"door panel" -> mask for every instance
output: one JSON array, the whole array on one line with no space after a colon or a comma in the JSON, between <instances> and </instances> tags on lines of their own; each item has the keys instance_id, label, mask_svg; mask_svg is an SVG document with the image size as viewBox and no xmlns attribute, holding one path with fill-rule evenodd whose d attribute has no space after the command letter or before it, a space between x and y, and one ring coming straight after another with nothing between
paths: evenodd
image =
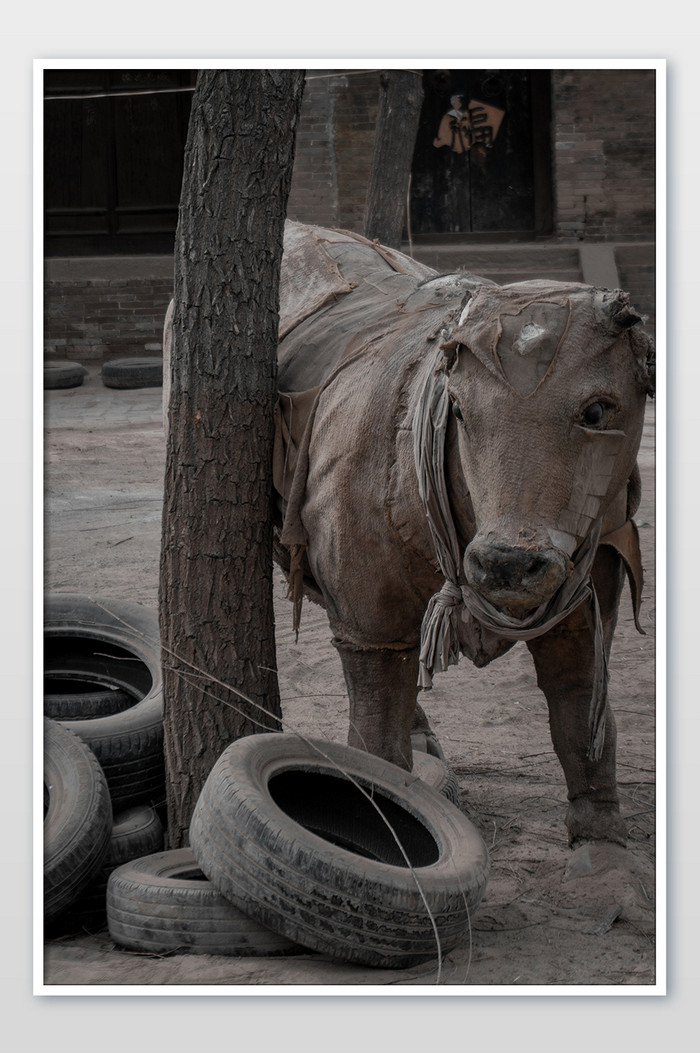
<instances>
[{"instance_id":1,"label":"door panel","mask_svg":"<svg viewBox=\"0 0 700 1053\"><path fill-rule=\"evenodd\" d=\"M180 193L185 145L195 70L121 70L45 70L44 173L46 255L99 254L172 251Z\"/></svg>"},{"instance_id":2,"label":"door panel","mask_svg":"<svg viewBox=\"0 0 700 1053\"><path fill-rule=\"evenodd\" d=\"M549 167L540 154L549 150L548 90L543 91L543 78L549 79L548 71L508 70L430 70L424 72L424 100L412 168L411 223L412 235L512 233L530 235L542 232L543 219L550 212L542 198L551 195Z\"/></svg>"}]
</instances>

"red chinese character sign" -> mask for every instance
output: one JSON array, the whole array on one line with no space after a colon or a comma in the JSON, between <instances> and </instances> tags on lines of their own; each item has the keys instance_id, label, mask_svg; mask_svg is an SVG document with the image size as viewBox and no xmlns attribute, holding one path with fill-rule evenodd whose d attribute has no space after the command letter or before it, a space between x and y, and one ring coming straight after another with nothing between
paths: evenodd
<instances>
[{"instance_id":1,"label":"red chinese character sign","mask_svg":"<svg viewBox=\"0 0 700 1053\"><path fill-rule=\"evenodd\" d=\"M475 146L491 148L496 137L505 113L502 109L477 100L471 100L465 109L464 96L455 94L450 99L451 108L442 118L437 135L433 141L434 147L439 148L445 146L457 154L465 153Z\"/></svg>"},{"instance_id":2,"label":"red chinese character sign","mask_svg":"<svg viewBox=\"0 0 700 1053\"><path fill-rule=\"evenodd\" d=\"M477 69L425 70L423 77L424 98L414 151L411 187L411 223L413 235L473 233L531 233L542 226L551 213L548 164L551 87L549 71ZM535 171L539 178L536 209Z\"/></svg>"}]
</instances>

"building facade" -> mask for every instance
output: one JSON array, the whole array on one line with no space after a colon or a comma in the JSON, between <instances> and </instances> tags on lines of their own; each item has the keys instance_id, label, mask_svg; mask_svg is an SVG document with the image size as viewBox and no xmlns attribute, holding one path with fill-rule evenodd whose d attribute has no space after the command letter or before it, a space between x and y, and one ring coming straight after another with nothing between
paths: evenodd
<instances>
[{"instance_id":1,"label":"building facade","mask_svg":"<svg viewBox=\"0 0 700 1053\"><path fill-rule=\"evenodd\" d=\"M404 249L441 270L467 269L501 281L536 276L621 285L654 325L656 121L655 69L499 69L415 70L424 94L405 212ZM159 352L162 321L172 288L172 254L188 118L196 76L194 70L47 70L45 90L45 346L48 354L85 362L125 355ZM308 70L288 212L289 218L363 232L365 198L377 123L380 70Z\"/></svg>"}]
</instances>

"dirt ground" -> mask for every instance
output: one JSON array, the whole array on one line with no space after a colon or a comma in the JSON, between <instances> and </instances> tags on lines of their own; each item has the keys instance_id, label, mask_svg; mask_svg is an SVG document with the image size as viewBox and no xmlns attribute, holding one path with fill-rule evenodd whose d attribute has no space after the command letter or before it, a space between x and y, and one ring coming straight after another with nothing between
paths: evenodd
<instances>
[{"instance_id":1,"label":"dirt ground","mask_svg":"<svg viewBox=\"0 0 700 1053\"><path fill-rule=\"evenodd\" d=\"M655 984L656 948L654 924L655 790L654 403L648 403L640 460L644 496L637 516L646 578L642 617L646 636L636 633L626 589L611 661L610 694L618 726L618 767L622 806L629 830L629 852L592 852L588 873L567 875L569 857L564 824L566 797L563 775L551 747L545 701L536 685L531 659L523 643L481 672L465 661L439 678L422 701L460 783L462 809L482 833L491 855L491 877L482 903L473 920L471 938L441 962L392 972L341 964L312 953L284 959L244 959L178 954L162 957L132 953L116 947L106 934L55 939L45 945L45 983L59 993L62 986L189 985L349 986L401 985L427 989L438 984L490 989L528 985L593 987ZM94 369L81 388L46 393L46 589L125 598L156 607L164 451L159 389L121 392L105 388ZM344 680L323 610L306 604L298 642L293 638L291 610L281 572L275 572L278 663L285 729L345 742L347 714Z\"/></svg>"}]
</instances>

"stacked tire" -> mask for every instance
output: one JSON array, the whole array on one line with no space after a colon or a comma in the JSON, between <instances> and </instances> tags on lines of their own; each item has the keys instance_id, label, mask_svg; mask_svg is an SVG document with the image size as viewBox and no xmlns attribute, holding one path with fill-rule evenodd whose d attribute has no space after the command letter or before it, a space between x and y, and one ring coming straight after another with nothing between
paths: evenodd
<instances>
[{"instance_id":1,"label":"stacked tire","mask_svg":"<svg viewBox=\"0 0 700 1053\"><path fill-rule=\"evenodd\" d=\"M73 732L93 751L105 774L115 813L142 803L157 805L164 801L163 709L158 612L125 600L59 593L45 597L44 647L45 705L54 719Z\"/></svg>"},{"instance_id":2,"label":"stacked tire","mask_svg":"<svg viewBox=\"0 0 700 1053\"><path fill-rule=\"evenodd\" d=\"M416 766L429 781L351 747L300 738L294 734L268 733L237 740L222 753L205 784L191 820L189 848L150 855L115 869L109 878L107 894L108 929L114 942L133 951L158 953L179 952L259 956L320 952L335 960L385 968L405 968L444 955L465 940L488 879L489 859L482 838L461 811L433 786L450 791L451 779L438 757L421 758Z\"/></svg>"},{"instance_id":3,"label":"stacked tire","mask_svg":"<svg viewBox=\"0 0 700 1053\"><path fill-rule=\"evenodd\" d=\"M212 954L241 957L268 957L303 953L304 948L258 923L224 897L204 875L190 848L181 848L137 858L113 871L109 880L107 894L107 909L110 937L119 945L135 952Z\"/></svg>"},{"instance_id":4,"label":"stacked tire","mask_svg":"<svg viewBox=\"0 0 700 1053\"><path fill-rule=\"evenodd\" d=\"M253 956L319 952L342 961L387 968L405 968L444 955L465 940L488 879L489 856L480 835L459 808L457 779L440 758L417 752L412 773L353 748L282 733L264 733L237 740L224 750L204 785L191 820L189 848L163 852L163 831L153 806L164 800L162 692L157 614L130 602L56 593L46 598L45 619L45 765L45 912L47 921L95 931L107 923L113 942L132 950L159 954L179 952Z\"/></svg>"},{"instance_id":5,"label":"stacked tire","mask_svg":"<svg viewBox=\"0 0 700 1053\"><path fill-rule=\"evenodd\" d=\"M111 824L109 841L100 865L91 878L82 888L79 895L71 902L69 909L62 913L51 927L54 934L68 935L79 933L97 933L105 929L107 924L107 886L110 875L118 867L152 853L163 851L164 831L159 815L150 805L139 805L117 814Z\"/></svg>"},{"instance_id":6,"label":"stacked tire","mask_svg":"<svg viewBox=\"0 0 700 1053\"><path fill-rule=\"evenodd\" d=\"M163 848L163 829L157 810L165 799L163 744L162 684L157 613L137 604L109 598L93 598L78 594L49 594L45 599L44 843L45 919L49 926L97 931L106 924L106 885L111 871L128 860Z\"/></svg>"},{"instance_id":7,"label":"stacked tire","mask_svg":"<svg viewBox=\"0 0 700 1053\"><path fill-rule=\"evenodd\" d=\"M45 718L44 727L44 910L46 922L51 922L68 909L99 870L107 850L112 824L112 808L105 777L93 753L78 737L54 721Z\"/></svg>"},{"instance_id":8,"label":"stacked tire","mask_svg":"<svg viewBox=\"0 0 700 1053\"><path fill-rule=\"evenodd\" d=\"M132 860L112 872L108 883L107 908L110 935L116 944L135 952L161 954L181 952L246 957L265 957L297 955L315 949L288 937L284 931L258 920L247 898L234 903L222 887L205 876L190 847L158 853ZM423 754L417 757L414 767L424 784L443 794L453 795L455 775L437 758ZM273 740L274 749L286 750L291 737L276 735ZM256 735L252 743L256 748L260 740ZM295 751L299 741L292 735Z\"/></svg>"}]
</instances>

